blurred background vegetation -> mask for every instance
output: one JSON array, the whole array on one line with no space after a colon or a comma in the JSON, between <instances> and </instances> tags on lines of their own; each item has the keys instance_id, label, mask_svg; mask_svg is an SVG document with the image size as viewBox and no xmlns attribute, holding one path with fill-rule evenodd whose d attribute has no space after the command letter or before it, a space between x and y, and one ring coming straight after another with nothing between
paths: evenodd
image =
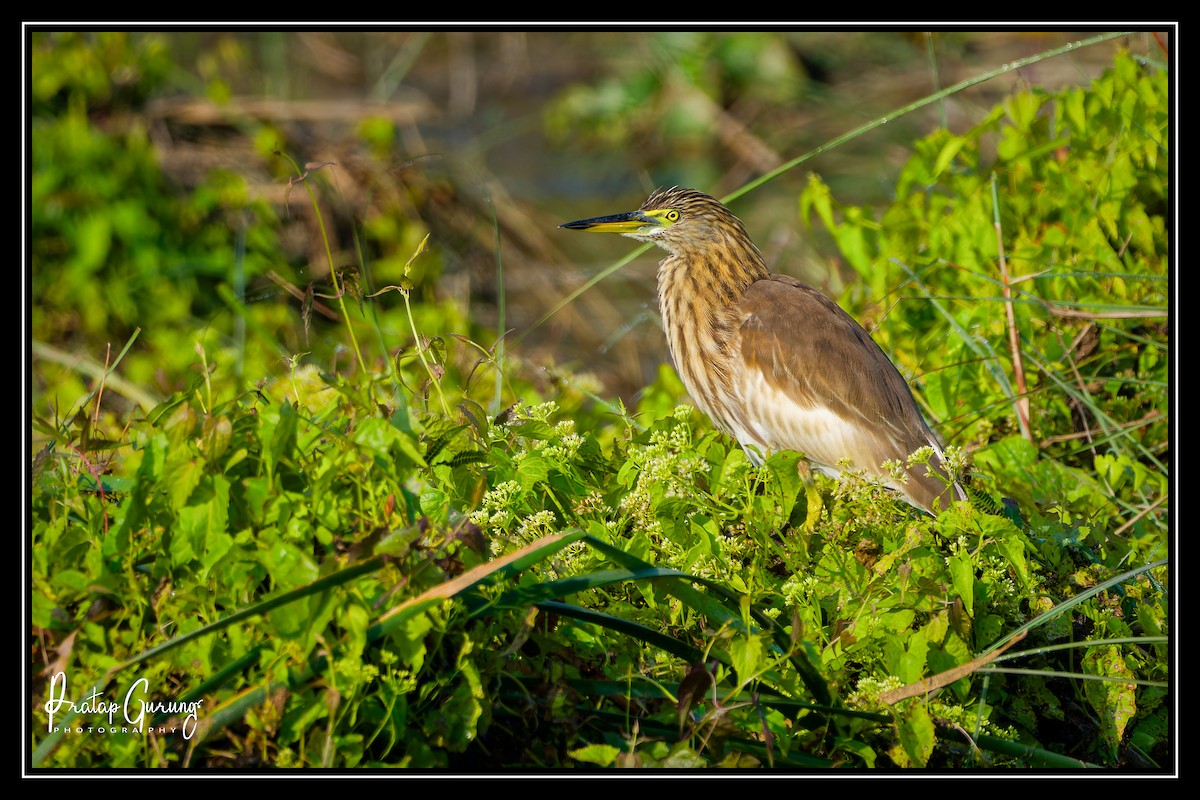
<instances>
[{"instance_id":1,"label":"blurred background vegetation","mask_svg":"<svg viewBox=\"0 0 1200 800\"><path fill-rule=\"evenodd\" d=\"M616 243L557 230L562 221L634 208L657 185L693 185L717 196L940 88L1036 53L1082 40L1095 32L827 31L753 32L537 31L169 31L34 33L31 40L31 326L38 364L32 389L37 412L82 393L81 371L104 363L106 345L120 347L137 325L143 330L124 363L123 378L144 392L166 394L179 386L197 327L211 331L233 348L245 323L220 298L215 286L226 284L291 351L239 369L253 375L286 373L280 357L308 351L321 364L332 320L318 297L308 326L299 325L307 285L327 279L330 261L291 162L328 165L314 172L337 266L366 264L369 289L396 284L418 241L431 233L429 254L415 262L411 276L420 299L466 314L471 334L512 330L510 353L537 365L590 372L605 395L629 398L653 379L665 353L654 300L655 255L643 257L560 310L560 301L625 250ZM889 201L913 140L940 126L967 131L998 101L1022 88L1084 85L1111 64L1115 51L1159 52L1153 33L1136 33L1015 70L897 119L787 171L734 204L770 262L839 296L850 276L826 233L803 225L796 199L810 172L819 173L840 203L878 207ZM504 274L502 308L496 262Z\"/></svg>"}]
</instances>

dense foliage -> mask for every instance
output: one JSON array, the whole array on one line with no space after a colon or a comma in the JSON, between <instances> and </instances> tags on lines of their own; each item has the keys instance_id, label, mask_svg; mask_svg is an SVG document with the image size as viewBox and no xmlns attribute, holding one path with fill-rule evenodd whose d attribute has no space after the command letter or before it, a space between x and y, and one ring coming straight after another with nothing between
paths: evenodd
<instances>
[{"instance_id":1,"label":"dense foliage","mask_svg":"<svg viewBox=\"0 0 1200 800\"><path fill-rule=\"evenodd\" d=\"M369 288L331 259L323 346L282 304L247 304L226 285L235 268L257 275L284 259L277 215L231 171L214 172L200 190L181 196L159 174L144 129L98 129L95 116L112 102L106 55L153 80L169 68L154 42L62 37L34 41L32 224L34 381L30 564L32 760L35 767L404 767L458 770L625 767L935 768L940 767L1164 768L1172 762L1169 658L1168 72L1124 55L1091 87L1019 93L962 136L940 131L919 141L884 212L840 204L816 175L797 202L798 217L830 234L859 278L842 299L911 378L932 419L940 420L975 496L930 519L864 482L809 475L796 453L776 453L759 469L692 407L667 366L633 409L601 400L585 376L543 377L422 285L436 276L437 242L366 220L367 238L397 277ZM282 152L274 159L291 201L322 220L329 193L320 168L296 168ZM89 692L118 703L137 685L154 702L139 726L82 705ZM132 343L92 373L54 354L114 338Z\"/></svg>"}]
</instances>

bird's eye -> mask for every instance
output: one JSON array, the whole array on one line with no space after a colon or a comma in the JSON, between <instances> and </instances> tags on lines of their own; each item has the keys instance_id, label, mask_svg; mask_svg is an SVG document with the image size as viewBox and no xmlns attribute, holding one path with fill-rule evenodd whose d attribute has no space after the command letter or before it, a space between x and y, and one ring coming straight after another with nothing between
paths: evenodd
<instances>
[{"instance_id":1,"label":"bird's eye","mask_svg":"<svg viewBox=\"0 0 1200 800\"><path fill-rule=\"evenodd\" d=\"M678 220L680 215L678 211L674 210L669 210L664 216L666 220L670 222L674 222Z\"/></svg>"}]
</instances>

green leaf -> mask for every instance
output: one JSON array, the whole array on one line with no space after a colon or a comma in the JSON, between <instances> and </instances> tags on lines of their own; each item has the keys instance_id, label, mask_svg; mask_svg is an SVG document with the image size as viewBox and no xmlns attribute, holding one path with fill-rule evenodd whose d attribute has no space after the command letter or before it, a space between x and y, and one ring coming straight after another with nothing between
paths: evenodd
<instances>
[{"instance_id":1,"label":"green leaf","mask_svg":"<svg viewBox=\"0 0 1200 800\"><path fill-rule=\"evenodd\" d=\"M1094 710L1100 723L1100 729L1111 755L1115 756L1122 740L1127 726L1137 713L1136 686L1132 681L1122 681L1121 678L1133 679L1132 674L1123 656L1117 646L1091 646L1082 663L1087 671L1106 678L1102 681L1084 681L1083 686L1087 699Z\"/></svg>"},{"instance_id":2,"label":"green leaf","mask_svg":"<svg viewBox=\"0 0 1200 800\"><path fill-rule=\"evenodd\" d=\"M550 465L542 455L535 451L528 451L517 465L517 477L523 489L527 492L547 480L550 470Z\"/></svg>"},{"instance_id":3,"label":"green leaf","mask_svg":"<svg viewBox=\"0 0 1200 800\"><path fill-rule=\"evenodd\" d=\"M950 557L947 561L952 583L956 596L961 599L968 615L974 615L974 596L975 566L969 554L964 553Z\"/></svg>"},{"instance_id":4,"label":"green leaf","mask_svg":"<svg viewBox=\"0 0 1200 800\"><path fill-rule=\"evenodd\" d=\"M229 549L227 545L215 541L215 537L225 534L227 530L230 484L220 475L211 477L207 487L210 498L205 502L185 507L179 510L177 527L172 531L172 563L177 566L209 552L213 547Z\"/></svg>"},{"instance_id":5,"label":"green leaf","mask_svg":"<svg viewBox=\"0 0 1200 800\"><path fill-rule=\"evenodd\" d=\"M763 641L757 636L743 633L734 637L728 647L731 663L741 683L746 683L763 670L765 651Z\"/></svg>"},{"instance_id":6,"label":"green leaf","mask_svg":"<svg viewBox=\"0 0 1200 800\"><path fill-rule=\"evenodd\" d=\"M612 766L622 751L616 747L604 744L592 744L568 751L569 756L578 761L594 764L605 767Z\"/></svg>"},{"instance_id":7,"label":"green leaf","mask_svg":"<svg viewBox=\"0 0 1200 800\"><path fill-rule=\"evenodd\" d=\"M955 136L948 139L943 145L936 158L930 180L931 183L939 177L946 169L962 149L967 143L967 138Z\"/></svg>"},{"instance_id":8,"label":"green leaf","mask_svg":"<svg viewBox=\"0 0 1200 800\"><path fill-rule=\"evenodd\" d=\"M919 702L910 702L905 708L902 714L896 719L896 731L904 753L907 757L905 766L918 767L926 766L932 754L936 740L934 724L925 705Z\"/></svg>"}]
</instances>

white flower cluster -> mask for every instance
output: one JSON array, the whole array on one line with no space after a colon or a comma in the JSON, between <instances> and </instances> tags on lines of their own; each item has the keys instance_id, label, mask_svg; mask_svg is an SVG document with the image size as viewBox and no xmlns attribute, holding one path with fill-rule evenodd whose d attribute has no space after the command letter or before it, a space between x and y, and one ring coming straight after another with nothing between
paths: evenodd
<instances>
[{"instance_id":1,"label":"white flower cluster","mask_svg":"<svg viewBox=\"0 0 1200 800\"><path fill-rule=\"evenodd\" d=\"M509 509L516 501L522 492L521 486L516 480L509 480L498 484L488 491L481 500L480 508L469 515L470 521L486 531L489 529L506 530L511 517Z\"/></svg>"},{"instance_id":2,"label":"white flower cluster","mask_svg":"<svg viewBox=\"0 0 1200 800\"><path fill-rule=\"evenodd\" d=\"M557 403L553 401L547 401L537 405L528 407L525 412L527 418L549 424L549 418L558 411Z\"/></svg>"},{"instance_id":3,"label":"white flower cluster","mask_svg":"<svg viewBox=\"0 0 1200 800\"><path fill-rule=\"evenodd\" d=\"M523 544L531 542L539 538L556 532L556 518L552 511L544 509L524 518L519 525L516 532L517 539Z\"/></svg>"},{"instance_id":4,"label":"white flower cluster","mask_svg":"<svg viewBox=\"0 0 1200 800\"><path fill-rule=\"evenodd\" d=\"M889 675L881 679L873 676L865 676L858 683L854 691L849 694L846 699L846 705L851 708L873 710L879 708L881 704L880 697L883 693L896 690L904 685L902 680L898 677Z\"/></svg>"},{"instance_id":5,"label":"white flower cluster","mask_svg":"<svg viewBox=\"0 0 1200 800\"><path fill-rule=\"evenodd\" d=\"M983 560L980 580L990 585L993 603L1007 605L1011 603L1019 607L1021 596L1011 576L1009 563L1003 558L993 555L988 555Z\"/></svg>"},{"instance_id":6,"label":"white flower cluster","mask_svg":"<svg viewBox=\"0 0 1200 800\"><path fill-rule=\"evenodd\" d=\"M789 606L799 607L809 605L815 597L819 599L823 587L820 579L809 573L794 573L781 587L781 591Z\"/></svg>"},{"instance_id":7,"label":"white flower cluster","mask_svg":"<svg viewBox=\"0 0 1200 800\"><path fill-rule=\"evenodd\" d=\"M695 476L707 469L707 461L689 452L691 445L691 429L685 425L678 425L668 430L651 432L650 444L640 447L630 447L630 458L641 464L636 483L620 502L621 511L631 516L638 525L646 529L657 526L654 516L651 488L660 488L664 498L695 496ZM684 411L690 417L691 409L685 406L675 410L675 416L678 420Z\"/></svg>"},{"instance_id":8,"label":"white flower cluster","mask_svg":"<svg viewBox=\"0 0 1200 800\"><path fill-rule=\"evenodd\" d=\"M556 463L565 464L573 460L584 441L583 437L574 431L574 423L570 420L564 420L556 425L554 429L556 437L543 445L541 449L544 456Z\"/></svg>"}]
</instances>

